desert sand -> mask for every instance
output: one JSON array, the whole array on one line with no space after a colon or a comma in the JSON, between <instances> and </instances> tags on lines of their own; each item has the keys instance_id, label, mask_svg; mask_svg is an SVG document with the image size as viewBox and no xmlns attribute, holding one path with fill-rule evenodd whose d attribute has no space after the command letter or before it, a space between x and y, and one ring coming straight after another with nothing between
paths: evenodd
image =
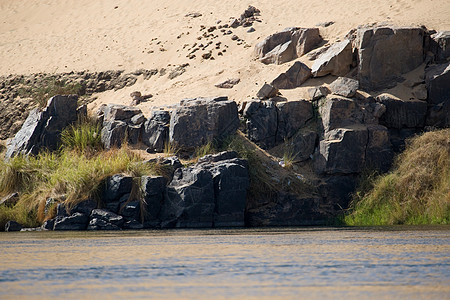
<instances>
[{"instance_id":1,"label":"desert sand","mask_svg":"<svg viewBox=\"0 0 450 300\"><path fill-rule=\"evenodd\" d=\"M450 30L450 2L446 0L366 0L278 1L256 0L251 2L234 0L222 1L198 0L194 1L90 0L0 0L0 75L17 74L27 74L40 72L53 73L88 70L93 71L118 70L133 71L139 69L167 69L166 76L157 75L148 80L140 79L134 86L116 91L109 91L97 94L97 100L89 105L92 110L102 103L131 103L130 92L137 91L154 96L151 101L138 105L147 115L152 107L177 103L183 98L205 96L229 96L232 100L240 101L253 97L264 82L268 82L287 69L291 63L280 65L265 65L255 60L253 53L254 46L268 35L289 27L319 27L322 37L329 42L341 39L352 29L360 25L382 23L403 26L422 25L435 30ZM207 43L205 39L198 39L205 30L201 30L202 25L207 28L230 23L231 19L240 16L249 5L253 5L260 10L260 21L253 24L255 31L250 33L242 26L232 30L233 35L224 35L218 30L214 31L218 36L212 40L213 44L205 50L197 52L195 59L188 59L187 54L194 43ZM241 82L230 89L219 89L213 85L229 78L239 78ZM167 74L181 64L189 64L183 74L171 80ZM303 97L301 90L296 89L282 92L289 100ZM211 49L214 60L201 58ZM230 38L235 34L244 41L240 44ZM326 27L317 24L330 21L335 23ZM185 16L190 13L201 13L199 17ZM221 42L219 50L214 47L216 42ZM305 56L299 59L310 65ZM216 54L226 48L222 56ZM334 78L323 78L324 83ZM311 85L315 82L308 81L304 85Z\"/></svg>"}]
</instances>

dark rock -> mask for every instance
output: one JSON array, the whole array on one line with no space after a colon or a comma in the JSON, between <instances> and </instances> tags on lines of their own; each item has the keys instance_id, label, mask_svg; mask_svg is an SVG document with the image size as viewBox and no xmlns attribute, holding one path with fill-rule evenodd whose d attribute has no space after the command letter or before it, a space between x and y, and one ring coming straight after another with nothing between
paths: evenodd
<instances>
[{"instance_id":1,"label":"dark rock","mask_svg":"<svg viewBox=\"0 0 450 300\"><path fill-rule=\"evenodd\" d=\"M243 114L246 119L247 136L252 141L266 149L270 148L276 145L277 132L278 126L278 115L277 108L274 102L270 101L252 101L247 104Z\"/></svg>"},{"instance_id":2,"label":"dark rock","mask_svg":"<svg viewBox=\"0 0 450 300\"><path fill-rule=\"evenodd\" d=\"M385 126L379 125L367 125L368 133L368 142L366 147L365 158L364 164L367 169L373 170L377 170L383 173L387 172L390 168L393 162L394 154L391 143L389 138L389 134L388 130Z\"/></svg>"},{"instance_id":3,"label":"dark rock","mask_svg":"<svg viewBox=\"0 0 450 300\"><path fill-rule=\"evenodd\" d=\"M119 212L122 217L127 221L136 220L136 221L142 219L140 218L141 208L140 210L141 205L139 201L130 201L132 202L127 202L120 208Z\"/></svg>"},{"instance_id":4,"label":"dark rock","mask_svg":"<svg viewBox=\"0 0 450 300\"><path fill-rule=\"evenodd\" d=\"M17 222L10 220L12 221L8 221L5 225L5 232L9 232L20 231L22 229L22 225Z\"/></svg>"},{"instance_id":5,"label":"dark rock","mask_svg":"<svg viewBox=\"0 0 450 300\"><path fill-rule=\"evenodd\" d=\"M295 156L295 160L304 161L310 158L314 152L318 136L316 132L311 130L303 130L293 136L289 142L292 147L292 151Z\"/></svg>"},{"instance_id":6,"label":"dark rock","mask_svg":"<svg viewBox=\"0 0 450 300\"><path fill-rule=\"evenodd\" d=\"M68 96L54 96L48 100L47 107L42 110L36 109L32 110L22 127L13 139L8 142L5 158L9 158L19 154L29 155L30 154L37 154L41 149L56 150L60 143L60 134L63 129L77 120L77 102L78 98L75 94Z\"/></svg>"},{"instance_id":7,"label":"dark rock","mask_svg":"<svg viewBox=\"0 0 450 300\"><path fill-rule=\"evenodd\" d=\"M426 125L440 127L446 127L450 126L450 62L443 64L433 66L426 69L426 84L428 92L428 103L430 107L428 113Z\"/></svg>"},{"instance_id":8,"label":"dark rock","mask_svg":"<svg viewBox=\"0 0 450 300\"><path fill-rule=\"evenodd\" d=\"M141 223L135 220L129 220L131 221L126 221L123 226L123 229L129 229L134 230L143 229L144 227L145 226Z\"/></svg>"},{"instance_id":9,"label":"dark rock","mask_svg":"<svg viewBox=\"0 0 450 300\"><path fill-rule=\"evenodd\" d=\"M163 177L159 177L141 176L141 184L142 194L144 206L144 222L149 223L159 224L159 217L163 203L166 184L167 180Z\"/></svg>"},{"instance_id":10,"label":"dark rock","mask_svg":"<svg viewBox=\"0 0 450 300\"><path fill-rule=\"evenodd\" d=\"M357 31L357 37L355 43L359 53L359 68L358 73L361 88L369 90L376 90L393 87L402 78L401 75L413 70L422 64L424 60L424 30L419 27L415 28L411 27L400 28L396 27L379 27L377 28L362 28Z\"/></svg>"},{"instance_id":11,"label":"dark rock","mask_svg":"<svg viewBox=\"0 0 450 300\"><path fill-rule=\"evenodd\" d=\"M311 102L304 100L300 100L298 101L293 101L277 103L276 106L278 110L277 138L277 142L281 142L292 137L292 136L310 120L313 118L313 108Z\"/></svg>"},{"instance_id":12,"label":"dark rock","mask_svg":"<svg viewBox=\"0 0 450 300\"><path fill-rule=\"evenodd\" d=\"M54 229L55 219L50 219L48 220L47 220L43 223L42 228L42 229L47 230L52 230Z\"/></svg>"},{"instance_id":13,"label":"dark rock","mask_svg":"<svg viewBox=\"0 0 450 300\"><path fill-rule=\"evenodd\" d=\"M168 186L167 191L167 198L163 206L161 214L162 227L176 227L180 228L191 227L212 227L214 218L214 188L212 175L207 170L191 167L177 169L174 174L174 178Z\"/></svg>"},{"instance_id":14,"label":"dark rock","mask_svg":"<svg viewBox=\"0 0 450 300\"><path fill-rule=\"evenodd\" d=\"M268 204L259 208L250 210L246 214L246 218L248 221L248 226L290 226L313 225L323 225L327 217L320 213L319 205L320 203L320 198L312 196L313 197L301 197L287 193L280 192L275 194L271 202Z\"/></svg>"},{"instance_id":15,"label":"dark rock","mask_svg":"<svg viewBox=\"0 0 450 300\"><path fill-rule=\"evenodd\" d=\"M56 216L60 218L60 219L65 217L69 216L69 211L68 213L67 208L65 204L66 203L58 203L57 206L57 211Z\"/></svg>"},{"instance_id":16,"label":"dark rock","mask_svg":"<svg viewBox=\"0 0 450 300\"><path fill-rule=\"evenodd\" d=\"M152 149L156 152L163 152L165 146L169 139L170 112L166 111L153 111L151 118L147 120L144 124L144 128L142 138L143 143Z\"/></svg>"},{"instance_id":17,"label":"dark rock","mask_svg":"<svg viewBox=\"0 0 450 300\"><path fill-rule=\"evenodd\" d=\"M257 58L262 62L266 64L274 63L279 64L290 61L307 53L319 44L322 40L318 28L300 28L292 27L271 35L266 38L266 39L255 46L255 53Z\"/></svg>"},{"instance_id":18,"label":"dark rock","mask_svg":"<svg viewBox=\"0 0 450 300\"><path fill-rule=\"evenodd\" d=\"M122 228L125 219L121 216L107 210L101 209L95 209L91 212L89 225L87 229L90 230L117 230Z\"/></svg>"},{"instance_id":19,"label":"dark rock","mask_svg":"<svg viewBox=\"0 0 450 300\"><path fill-rule=\"evenodd\" d=\"M431 35L432 42L430 48L434 55L435 59L435 61L439 63L444 62L446 62L450 56L450 31L441 31Z\"/></svg>"},{"instance_id":20,"label":"dark rock","mask_svg":"<svg viewBox=\"0 0 450 300\"><path fill-rule=\"evenodd\" d=\"M230 89L234 87L234 86L240 82L240 79L238 78L231 78L233 79L228 79L220 83L216 84L215 83L215 87L222 88Z\"/></svg>"},{"instance_id":21,"label":"dark rock","mask_svg":"<svg viewBox=\"0 0 450 300\"><path fill-rule=\"evenodd\" d=\"M317 87L309 88L308 91L310 98L313 101L318 100L323 97L326 97L330 92L328 88L324 86L321 86Z\"/></svg>"},{"instance_id":22,"label":"dark rock","mask_svg":"<svg viewBox=\"0 0 450 300\"><path fill-rule=\"evenodd\" d=\"M363 113L357 104L358 103L354 100L337 96L328 96L321 107L320 105L319 111L322 117L321 119L324 130L327 131L340 127L344 127L348 125L359 124L363 123L364 117Z\"/></svg>"},{"instance_id":23,"label":"dark rock","mask_svg":"<svg viewBox=\"0 0 450 300\"><path fill-rule=\"evenodd\" d=\"M284 73L280 74L277 78L273 80L271 84L274 88L279 89L292 89L298 87L306 81L311 77L311 69L304 64L300 62L296 62Z\"/></svg>"},{"instance_id":24,"label":"dark rock","mask_svg":"<svg viewBox=\"0 0 450 300\"><path fill-rule=\"evenodd\" d=\"M416 128L403 128L399 129L395 128L388 128L389 136L390 143L392 144L392 148L395 153L399 153L405 150L405 141L408 139L421 132L421 130Z\"/></svg>"},{"instance_id":25,"label":"dark rock","mask_svg":"<svg viewBox=\"0 0 450 300\"><path fill-rule=\"evenodd\" d=\"M103 191L102 197L102 201L106 204L110 202L116 202L120 200L120 198L127 194L131 193L133 182L133 178L129 176L125 176L120 174L118 174L108 177L105 181L105 185Z\"/></svg>"},{"instance_id":26,"label":"dark rock","mask_svg":"<svg viewBox=\"0 0 450 300\"><path fill-rule=\"evenodd\" d=\"M312 67L312 73L314 77L319 77L328 75L343 76L349 72L353 62L353 58L351 42L348 40L343 40L345 41L335 43L319 56L315 61Z\"/></svg>"},{"instance_id":27,"label":"dark rock","mask_svg":"<svg viewBox=\"0 0 450 300\"><path fill-rule=\"evenodd\" d=\"M357 176L355 175L334 175L332 176L326 176L324 179L324 183L319 186L318 188L324 202L332 207L334 211L341 212L348 207L352 197L352 195L356 188L358 183Z\"/></svg>"},{"instance_id":28,"label":"dark rock","mask_svg":"<svg viewBox=\"0 0 450 300\"><path fill-rule=\"evenodd\" d=\"M101 131L101 139L103 144L106 149L109 149L115 147L120 147L125 140L126 135L127 131L127 123L120 121L112 121L106 123L103 127Z\"/></svg>"},{"instance_id":29,"label":"dark rock","mask_svg":"<svg viewBox=\"0 0 450 300\"><path fill-rule=\"evenodd\" d=\"M274 97L278 94L278 89L273 86L270 84L265 83L261 89L257 92L257 97L262 100L267 99Z\"/></svg>"},{"instance_id":30,"label":"dark rock","mask_svg":"<svg viewBox=\"0 0 450 300\"><path fill-rule=\"evenodd\" d=\"M359 82L356 80L350 78L342 77L338 77L337 79L330 84L329 88L331 92L332 93L336 95L337 95L350 98L354 96L355 96L356 92L359 87Z\"/></svg>"},{"instance_id":31,"label":"dark rock","mask_svg":"<svg viewBox=\"0 0 450 300\"><path fill-rule=\"evenodd\" d=\"M213 163L221 161L233 159L238 158L238 153L235 151L225 151L215 154L206 155L198 159L198 164L205 163Z\"/></svg>"},{"instance_id":32,"label":"dark rock","mask_svg":"<svg viewBox=\"0 0 450 300\"><path fill-rule=\"evenodd\" d=\"M423 101L415 100L402 100L394 97L388 94L382 94L375 98L386 107L386 111L380 118L380 124L381 124L389 128L404 128L425 127L425 119L427 111L427 103Z\"/></svg>"},{"instance_id":33,"label":"dark rock","mask_svg":"<svg viewBox=\"0 0 450 300\"><path fill-rule=\"evenodd\" d=\"M425 84L422 84L415 86L412 92L413 96L419 100L423 100L426 101L428 97L428 94L427 89Z\"/></svg>"},{"instance_id":34,"label":"dark rock","mask_svg":"<svg viewBox=\"0 0 450 300\"><path fill-rule=\"evenodd\" d=\"M216 140L220 140L231 134L235 133L239 126L239 120L236 103L233 101L229 101L227 97L218 97L216 98L203 98L185 99L172 111L169 132L169 137L170 141L185 150L191 149L205 144L210 141Z\"/></svg>"},{"instance_id":35,"label":"dark rock","mask_svg":"<svg viewBox=\"0 0 450 300\"><path fill-rule=\"evenodd\" d=\"M71 215L66 217L57 217L55 220L54 226L54 230L84 230L88 227L89 218L88 216L81 213L75 213Z\"/></svg>"}]
</instances>

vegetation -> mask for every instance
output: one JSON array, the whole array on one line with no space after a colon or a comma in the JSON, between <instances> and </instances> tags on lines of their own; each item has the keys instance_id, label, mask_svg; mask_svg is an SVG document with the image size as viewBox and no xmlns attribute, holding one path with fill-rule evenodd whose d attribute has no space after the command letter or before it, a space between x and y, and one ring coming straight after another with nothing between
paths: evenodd
<instances>
[{"instance_id":1,"label":"vegetation","mask_svg":"<svg viewBox=\"0 0 450 300\"><path fill-rule=\"evenodd\" d=\"M92 119L86 118L87 119L81 120L76 124L72 125L68 127L61 133L62 149L68 149L90 156L102 150L103 148L101 141L101 127L99 123Z\"/></svg>"},{"instance_id":2,"label":"vegetation","mask_svg":"<svg viewBox=\"0 0 450 300\"><path fill-rule=\"evenodd\" d=\"M355 194L351 208L351 213L344 218L347 225L381 225L404 224L450 224L450 128L438 131L426 133L410 140L405 151L396 160L393 171L384 175L369 174Z\"/></svg>"}]
</instances>

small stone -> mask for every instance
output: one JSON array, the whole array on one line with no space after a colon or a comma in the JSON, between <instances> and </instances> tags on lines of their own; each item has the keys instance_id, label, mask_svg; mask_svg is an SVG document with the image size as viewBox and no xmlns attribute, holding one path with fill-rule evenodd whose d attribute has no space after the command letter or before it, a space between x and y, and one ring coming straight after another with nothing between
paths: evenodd
<instances>
[{"instance_id":1,"label":"small stone","mask_svg":"<svg viewBox=\"0 0 450 300\"><path fill-rule=\"evenodd\" d=\"M261 89L257 92L257 97L262 100L265 99L271 98L277 95L278 93L278 89L269 84L265 83Z\"/></svg>"},{"instance_id":2,"label":"small stone","mask_svg":"<svg viewBox=\"0 0 450 300\"><path fill-rule=\"evenodd\" d=\"M237 35L234 35L230 38L233 40L238 40L239 39Z\"/></svg>"},{"instance_id":3,"label":"small stone","mask_svg":"<svg viewBox=\"0 0 450 300\"><path fill-rule=\"evenodd\" d=\"M222 82L215 85L215 87L222 88L230 89L234 87L234 85L238 84L240 81L240 79L238 78L234 78L232 79L228 79Z\"/></svg>"},{"instance_id":4,"label":"small stone","mask_svg":"<svg viewBox=\"0 0 450 300\"><path fill-rule=\"evenodd\" d=\"M256 30L252 27L251 27L246 31L249 33L253 32Z\"/></svg>"}]
</instances>

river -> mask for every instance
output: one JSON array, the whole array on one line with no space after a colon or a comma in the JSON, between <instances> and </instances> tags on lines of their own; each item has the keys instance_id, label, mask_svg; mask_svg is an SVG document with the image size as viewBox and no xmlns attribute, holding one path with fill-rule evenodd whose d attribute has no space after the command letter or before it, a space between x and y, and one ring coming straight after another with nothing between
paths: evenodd
<instances>
[{"instance_id":1,"label":"river","mask_svg":"<svg viewBox=\"0 0 450 300\"><path fill-rule=\"evenodd\" d=\"M133 231L111 232L32 232L0 233L0 299L41 299L45 298L78 299L125 299L132 298L173 299L325 299L385 299L450 299L450 226L437 227L426 227L330 228L277 228L255 229L188 230Z\"/></svg>"}]
</instances>

